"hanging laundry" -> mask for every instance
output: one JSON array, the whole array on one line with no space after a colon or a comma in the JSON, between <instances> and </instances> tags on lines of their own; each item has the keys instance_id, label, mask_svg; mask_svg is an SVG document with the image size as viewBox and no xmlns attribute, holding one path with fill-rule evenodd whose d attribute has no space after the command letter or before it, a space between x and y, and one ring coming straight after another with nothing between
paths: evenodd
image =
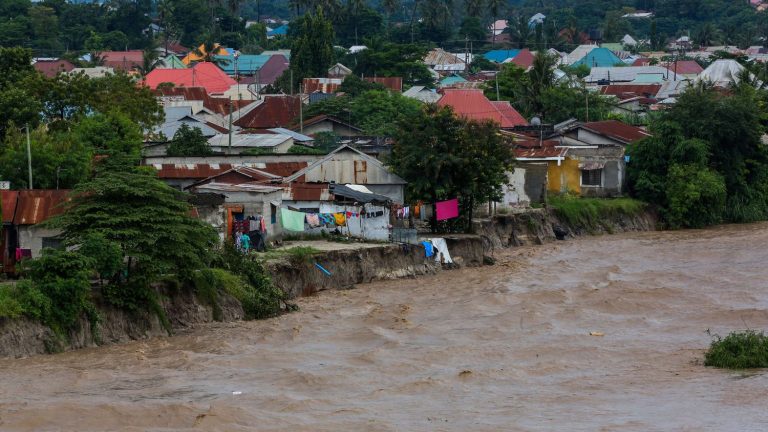
<instances>
[{"instance_id":1,"label":"hanging laundry","mask_svg":"<svg viewBox=\"0 0 768 432\"><path fill-rule=\"evenodd\" d=\"M304 227L305 213L301 212L294 211L287 209L281 209L281 221L284 229L291 231L304 231Z\"/></svg>"},{"instance_id":2,"label":"hanging laundry","mask_svg":"<svg viewBox=\"0 0 768 432\"><path fill-rule=\"evenodd\" d=\"M437 202L436 205L436 212L438 221L451 219L459 217L459 212L458 199L452 199L447 201Z\"/></svg>"},{"instance_id":3,"label":"hanging laundry","mask_svg":"<svg viewBox=\"0 0 768 432\"><path fill-rule=\"evenodd\" d=\"M406 206L406 207L403 208L403 219L408 219L409 217L410 212L410 208Z\"/></svg>"},{"instance_id":4,"label":"hanging laundry","mask_svg":"<svg viewBox=\"0 0 768 432\"><path fill-rule=\"evenodd\" d=\"M403 208L398 208L397 211L396 215L396 219L403 219L403 216L404 212Z\"/></svg>"},{"instance_id":5,"label":"hanging laundry","mask_svg":"<svg viewBox=\"0 0 768 432\"><path fill-rule=\"evenodd\" d=\"M444 238L432 238L428 240L431 242L434 249L435 257L435 261L441 263L453 263L453 262L448 249L447 244Z\"/></svg>"},{"instance_id":6,"label":"hanging laundry","mask_svg":"<svg viewBox=\"0 0 768 432\"><path fill-rule=\"evenodd\" d=\"M249 228L248 230L249 232L254 231L258 231L259 229L259 222L254 217L250 217L252 218L249 218Z\"/></svg>"},{"instance_id":7,"label":"hanging laundry","mask_svg":"<svg viewBox=\"0 0 768 432\"><path fill-rule=\"evenodd\" d=\"M414 206L413 209L413 216L416 218L420 218L420 216L422 204L420 202Z\"/></svg>"},{"instance_id":8,"label":"hanging laundry","mask_svg":"<svg viewBox=\"0 0 768 432\"><path fill-rule=\"evenodd\" d=\"M260 231L264 233L267 231L266 226L265 218L261 216L260 221Z\"/></svg>"},{"instance_id":9,"label":"hanging laundry","mask_svg":"<svg viewBox=\"0 0 768 432\"><path fill-rule=\"evenodd\" d=\"M341 226L345 226L346 224L346 217L345 213L335 213L333 214L336 225Z\"/></svg>"},{"instance_id":10,"label":"hanging laundry","mask_svg":"<svg viewBox=\"0 0 768 432\"><path fill-rule=\"evenodd\" d=\"M240 237L241 246L243 250L246 254L249 252L251 239L250 238L247 234L242 234L241 239Z\"/></svg>"},{"instance_id":11,"label":"hanging laundry","mask_svg":"<svg viewBox=\"0 0 768 432\"><path fill-rule=\"evenodd\" d=\"M315 214L311 213L306 216L308 224L312 227L316 227L320 226L320 219L318 214Z\"/></svg>"},{"instance_id":12,"label":"hanging laundry","mask_svg":"<svg viewBox=\"0 0 768 432\"><path fill-rule=\"evenodd\" d=\"M424 241L420 243L424 246L425 250L425 256L428 258L434 255L433 247L432 243L428 241Z\"/></svg>"}]
</instances>

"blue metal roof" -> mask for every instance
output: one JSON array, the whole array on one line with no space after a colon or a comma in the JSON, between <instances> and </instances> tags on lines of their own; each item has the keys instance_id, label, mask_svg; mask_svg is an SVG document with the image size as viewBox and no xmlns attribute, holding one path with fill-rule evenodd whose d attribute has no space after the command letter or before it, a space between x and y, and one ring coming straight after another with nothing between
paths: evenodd
<instances>
[{"instance_id":1,"label":"blue metal roof","mask_svg":"<svg viewBox=\"0 0 768 432\"><path fill-rule=\"evenodd\" d=\"M269 36L280 36L287 35L288 27L287 23L282 25L272 30L267 32L268 37Z\"/></svg>"},{"instance_id":2,"label":"blue metal roof","mask_svg":"<svg viewBox=\"0 0 768 432\"><path fill-rule=\"evenodd\" d=\"M585 65L589 67L610 67L623 64L622 60L607 48L600 47L592 50L584 57L571 66L576 66Z\"/></svg>"},{"instance_id":3,"label":"blue metal roof","mask_svg":"<svg viewBox=\"0 0 768 432\"><path fill-rule=\"evenodd\" d=\"M227 60L227 64L219 64L219 66L227 75L235 75L235 71L242 75L252 75L262 68L265 63L271 58L267 55L241 55L236 58L231 55L218 55L214 58L219 59Z\"/></svg>"},{"instance_id":4,"label":"blue metal roof","mask_svg":"<svg viewBox=\"0 0 768 432\"><path fill-rule=\"evenodd\" d=\"M500 63L509 58L514 58L521 51L518 49L513 49L511 50L493 50L486 53L483 56L487 59L493 62Z\"/></svg>"}]
</instances>

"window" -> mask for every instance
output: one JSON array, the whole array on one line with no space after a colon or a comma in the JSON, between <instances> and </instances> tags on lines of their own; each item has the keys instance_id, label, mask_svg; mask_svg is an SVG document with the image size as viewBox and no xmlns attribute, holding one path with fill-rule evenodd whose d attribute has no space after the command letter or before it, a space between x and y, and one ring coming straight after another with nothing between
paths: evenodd
<instances>
[{"instance_id":1,"label":"window","mask_svg":"<svg viewBox=\"0 0 768 432\"><path fill-rule=\"evenodd\" d=\"M43 237L42 240L42 248L62 249L62 242L60 238L54 237Z\"/></svg>"},{"instance_id":2,"label":"window","mask_svg":"<svg viewBox=\"0 0 768 432\"><path fill-rule=\"evenodd\" d=\"M581 171L581 186L602 186L602 169L596 169L586 170L586 169Z\"/></svg>"},{"instance_id":3,"label":"window","mask_svg":"<svg viewBox=\"0 0 768 432\"><path fill-rule=\"evenodd\" d=\"M275 204L270 204L271 222L271 224L276 224L277 222L277 206L273 205Z\"/></svg>"}]
</instances>

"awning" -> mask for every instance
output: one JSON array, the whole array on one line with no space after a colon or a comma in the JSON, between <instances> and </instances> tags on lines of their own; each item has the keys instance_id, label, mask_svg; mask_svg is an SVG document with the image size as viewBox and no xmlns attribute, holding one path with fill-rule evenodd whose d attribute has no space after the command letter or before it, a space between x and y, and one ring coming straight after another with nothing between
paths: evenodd
<instances>
[{"instance_id":1,"label":"awning","mask_svg":"<svg viewBox=\"0 0 768 432\"><path fill-rule=\"evenodd\" d=\"M579 169L588 171L591 170L596 170L603 169L605 165L605 162L587 161L589 162L583 162L579 163Z\"/></svg>"},{"instance_id":2,"label":"awning","mask_svg":"<svg viewBox=\"0 0 768 432\"><path fill-rule=\"evenodd\" d=\"M377 194L361 192L353 189L347 186L336 184L329 184L329 192L333 194L337 199L341 197L355 201L359 203L369 203L385 205L393 201L389 197Z\"/></svg>"}]
</instances>

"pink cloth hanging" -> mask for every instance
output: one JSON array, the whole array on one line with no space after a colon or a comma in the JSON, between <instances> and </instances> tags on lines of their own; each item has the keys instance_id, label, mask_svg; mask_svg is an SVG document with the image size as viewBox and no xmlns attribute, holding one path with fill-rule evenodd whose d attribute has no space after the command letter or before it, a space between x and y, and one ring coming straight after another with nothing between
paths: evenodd
<instances>
[{"instance_id":1,"label":"pink cloth hanging","mask_svg":"<svg viewBox=\"0 0 768 432\"><path fill-rule=\"evenodd\" d=\"M452 199L447 201L437 202L436 205L436 215L438 221L451 219L459 217L459 210L458 199Z\"/></svg>"}]
</instances>

